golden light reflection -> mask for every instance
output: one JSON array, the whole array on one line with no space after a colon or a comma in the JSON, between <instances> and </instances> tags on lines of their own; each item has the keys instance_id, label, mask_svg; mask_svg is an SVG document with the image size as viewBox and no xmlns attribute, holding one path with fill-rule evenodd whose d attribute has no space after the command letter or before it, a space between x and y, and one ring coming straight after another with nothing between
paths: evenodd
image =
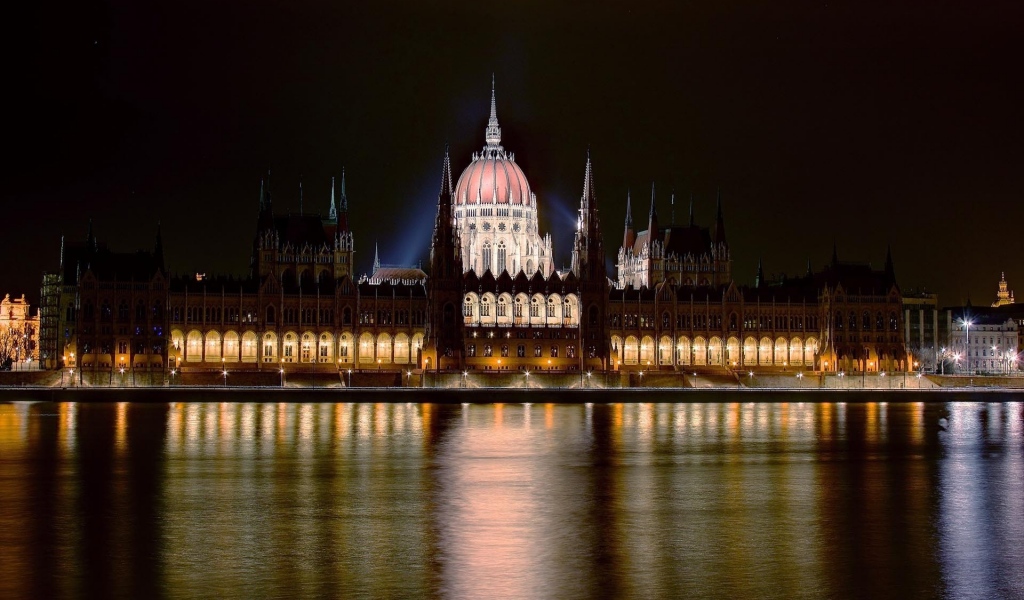
<instances>
[{"instance_id":1,"label":"golden light reflection","mask_svg":"<svg viewBox=\"0 0 1024 600\"><path fill-rule=\"evenodd\" d=\"M128 403L119 401L116 405L115 432L115 448L122 453L127 449L127 417Z\"/></svg>"}]
</instances>

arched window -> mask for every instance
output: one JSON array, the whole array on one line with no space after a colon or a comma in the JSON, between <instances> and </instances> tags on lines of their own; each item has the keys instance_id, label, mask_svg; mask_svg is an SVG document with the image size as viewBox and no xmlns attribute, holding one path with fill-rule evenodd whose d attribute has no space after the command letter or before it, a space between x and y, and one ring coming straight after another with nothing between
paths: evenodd
<instances>
[{"instance_id":1,"label":"arched window","mask_svg":"<svg viewBox=\"0 0 1024 600\"><path fill-rule=\"evenodd\" d=\"M277 338L273 332L266 332L263 337L263 358L264 362L273 362L276 356Z\"/></svg>"},{"instance_id":2,"label":"arched window","mask_svg":"<svg viewBox=\"0 0 1024 600\"><path fill-rule=\"evenodd\" d=\"M835 328L840 331L843 330L843 317L841 311L836 311L834 320Z\"/></svg>"},{"instance_id":3,"label":"arched window","mask_svg":"<svg viewBox=\"0 0 1024 600\"><path fill-rule=\"evenodd\" d=\"M118 313L118 320L123 321L127 321L129 317L129 311L128 304L126 300L122 300L119 306Z\"/></svg>"},{"instance_id":4,"label":"arched window","mask_svg":"<svg viewBox=\"0 0 1024 600\"><path fill-rule=\"evenodd\" d=\"M198 330L193 330L188 333L186 340L186 361L191 362L198 362L202 360L203 344L203 336Z\"/></svg>"},{"instance_id":5,"label":"arched window","mask_svg":"<svg viewBox=\"0 0 1024 600\"><path fill-rule=\"evenodd\" d=\"M895 312L890 312L889 319L889 327L891 331L897 331L898 327L897 316Z\"/></svg>"},{"instance_id":6,"label":"arched window","mask_svg":"<svg viewBox=\"0 0 1024 600\"><path fill-rule=\"evenodd\" d=\"M230 331L225 334L223 340L224 344L223 357L229 361L235 361L239 360L239 338L237 332Z\"/></svg>"},{"instance_id":7,"label":"arched window","mask_svg":"<svg viewBox=\"0 0 1024 600\"><path fill-rule=\"evenodd\" d=\"M352 319L352 312L350 307L345 307L343 310L343 325L351 325Z\"/></svg>"},{"instance_id":8,"label":"arched window","mask_svg":"<svg viewBox=\"0 0 1024 600\"><path fill-rule=\"evenodd\" d=\"M136 310L135 319L138 323L145 320L145 307L142 301L140 300L137 305Z\"/></svg>"},{"instance_id":9,"label":"arched window","mask_svg":"<svg viewBox=\"0 0 1024 600\"><path fill-rule=\"evenodd\" d=\"M862 315L862 328L865 330L870 330L870 326L871 320L869 311L865 310Z\"/></svg>"},{"instance_id":10,"label":"arched window","mask_svg":"<svg viewBox=\"0 0 1024 600\"><path fill-rule=\"evenodd\" d=\"M251 331L243 333L241 345L241 358L243 362L255 362L257 355L257 338L255 333Z\"/></svg>"},{"instance_id":11,"label":"arched window","mask_svg":"<svg viewBox=\"0 0 1024 600\"><path fill-rule=\"evenodd\" d=\"M271 305L266 308L266 323L271 324L275 324L275 311L274 306Z\"/></svg>"},{"instance_id":12,"label":"arched window","mask_svg":"<svg viewBox=\"0 0 1024 600\"><path fill-rule=\"evenodd\" d=\"M507 270L506 255L506 247L504 241L499 241L497 245L497 264L496 273L500 274L503 271Z\"/></svg>"},{"instance_id":13,"label":"arched window","mask_svg":"<svg viewBox=\"0 0 1024 600\"><path fill-rule=\"evenodd\" d=\"M849 311L849 327L851 331L856 331L857 326L856 321L856 316L854 311Z\"/></svg>"},{"instance_id":14,"label":"arched window","mask_svg":"<svg viewBox=\"0 0 1024 600\"><path fill-rule=\"evenodd\" d=\"M485 242L483 246L482 253L482 260L481 273L491 268L492 264L491 259L491 246L490 242Z\"/></svg>"}]
</instances>

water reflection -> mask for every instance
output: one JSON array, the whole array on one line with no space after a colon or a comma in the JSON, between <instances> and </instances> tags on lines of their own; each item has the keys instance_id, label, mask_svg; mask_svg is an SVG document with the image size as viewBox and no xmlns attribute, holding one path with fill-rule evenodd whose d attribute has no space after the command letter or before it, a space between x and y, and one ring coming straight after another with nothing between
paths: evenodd
<instances>
[{"instance_id":1,"label":"water reflection","mask_svg":"<svg viewBox=\"0 0 1024 600\"><path fill-rule=\"evenodd\" d=\"M1024 549L1024 409L1020 403L939 405L782 403L553 405L305 404L15 404L0 404L0 597L225 597L290 596L497 598L767 597L996 598L1022 594Z\"/></svg>"}]
</instances>

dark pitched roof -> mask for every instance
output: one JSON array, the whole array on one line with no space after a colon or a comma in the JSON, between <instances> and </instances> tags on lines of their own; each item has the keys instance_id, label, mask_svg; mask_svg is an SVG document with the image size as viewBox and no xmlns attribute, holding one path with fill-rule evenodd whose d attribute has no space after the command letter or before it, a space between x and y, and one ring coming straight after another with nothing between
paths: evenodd
<instances>
[{"instance_id":1,"label":"dark pitched roof","mask_svg":"<svg viewBox=\"0 0 1024 600\"><path fill-rule=\"evenodd\" d=\"M274 218L274 225L282 245L288 244L300 248L307 244L317 249L325 244L330 246L332 242L328 236L322 218L316 215L290 215Z\"/></svg>"}]
</instances>

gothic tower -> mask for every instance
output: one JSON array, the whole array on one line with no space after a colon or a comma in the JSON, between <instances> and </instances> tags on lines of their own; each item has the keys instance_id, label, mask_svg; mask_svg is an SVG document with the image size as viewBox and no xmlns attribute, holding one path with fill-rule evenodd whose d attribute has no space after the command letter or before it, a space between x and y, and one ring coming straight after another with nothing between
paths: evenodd
<instances>
[{"instance_id":1,"label":"gothic tower","mask_svg":"<svg viewBox=\"0 0 1024 600\"><path fill-rule=\"evenodd\" d=\"M605 256L600 228L599 212L597 207L591 159L588 151L584 183L572 256L572 271L580 283L580 311L581 369L602 369L607 368L603 361L607 354L608 326L605 314L608 296L608 285Z\"/></svg>"},{"instance_id":2,"label":"gothic tower","mask_svg":"<svg viewBox=\"0 0 1024 600\"><path fill-rule=\"evenodd\" d=\"M463 269L460 237L455 220L453 208L454 203L449 151L446 143L440 192L430 255L430 275L427 282L428 312L422 366L425 370L459 369L462 365L462 329L461 304Z\"/></svg>"}]
</instances>

